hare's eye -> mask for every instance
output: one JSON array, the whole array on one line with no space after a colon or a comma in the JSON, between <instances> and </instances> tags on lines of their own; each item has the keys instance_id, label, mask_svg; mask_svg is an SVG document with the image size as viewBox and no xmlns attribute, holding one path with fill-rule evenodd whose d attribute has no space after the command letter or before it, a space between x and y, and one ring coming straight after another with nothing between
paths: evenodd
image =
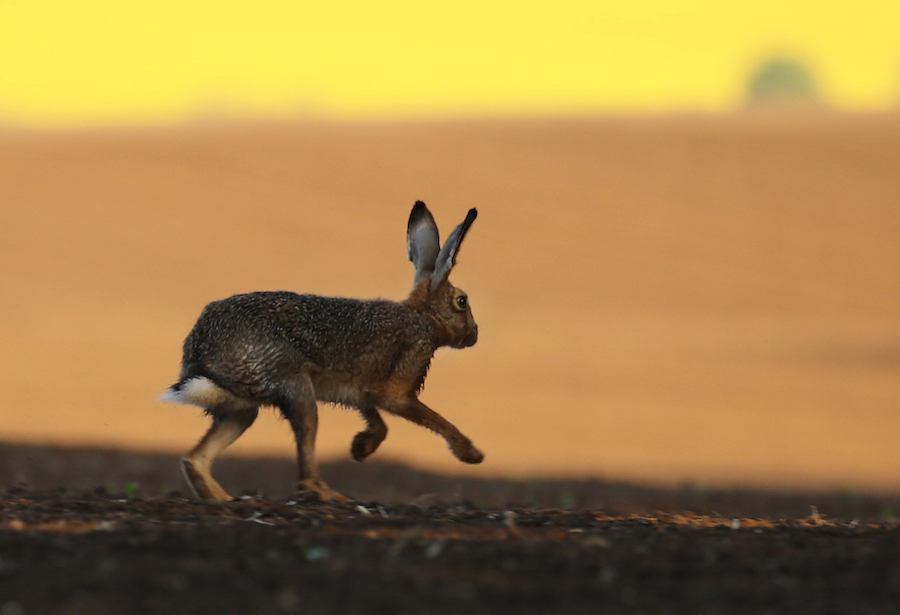
<instances>
[{"instance_id":1,"label":"hare's eye","mask_svg":"<svg viewBox=\"0 0 900 615\"><path fill-rule=\"evenodd\" d=\"M456 305L457 305L459 309L464 310L467 308L467 298L465 295L461 295L457 297L456 298Z\"/></svg>"}]
</instances>

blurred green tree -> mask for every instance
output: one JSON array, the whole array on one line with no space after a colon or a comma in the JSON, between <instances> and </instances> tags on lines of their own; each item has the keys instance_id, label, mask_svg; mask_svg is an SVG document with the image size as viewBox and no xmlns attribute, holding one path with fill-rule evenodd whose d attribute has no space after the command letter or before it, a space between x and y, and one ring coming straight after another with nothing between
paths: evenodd
<instances>
[{"instance_id":1,"label":"blurred green tree","mask_svg":"<svg viewBox=\"0 0 900 615\"><path fill-rule=\"evenodd\" d=\"M765 105L813 105L819 102L818 89L811 71L801 62L792 58L776 57L763 62L750 79L748 94L748 101L750 105L756 106Z\"/></svg>"}]
</instances>

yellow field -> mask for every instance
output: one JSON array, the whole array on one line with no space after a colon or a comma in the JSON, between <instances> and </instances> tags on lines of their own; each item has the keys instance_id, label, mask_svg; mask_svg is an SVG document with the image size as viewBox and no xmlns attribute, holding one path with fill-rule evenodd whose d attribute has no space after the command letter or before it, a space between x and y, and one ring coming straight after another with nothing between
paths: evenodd
<instances>
[{"instance_id":1,"label":"yellow field","mask_svg":"<svg viewBox=\"0 0 900 615\"><path fill-rule=\"evenodd\" d=\"M390 435L374 458L400 458L440 470L500 474L584 474L651 481L824 485L860 489L900 489L900 208L900 118L892 116L747 116L714 118L602 119L373 124L272 124L41 134L10 131L0 134L0 276L6 289L0 307L0 438L185 451L207 426L198 409L155 403L156 396L177 378L181 342L206 302L240 292L270 288L359 297L404 298L414 274L405 254L405 220L415 199L427 201L445 234L475 205L481 212L461 252L453 282L469 292L482 335L474 349L439 352L422 398L463 430L488 456L478 469L459 465L436 436L389 418ZM292 454L289 428L268 414L232 449L239 454ZM319 447L324 456L344 455L361 421L351 413L324 408Z\"/></svg>"},{"instance_id":2,"label":"yellow field","mask_svg":"<svg viewBox=\"0 0 900 615\"><path fill-rule=\"evenodd\" d=\"M239 3L210 0L163 0L149 4L105 0L0 2L0 118L0 122L41 126L161 124L197 117L260 117L391 118L620 112L725 111L742 107L750 75L767 59L783 56L795 59L810 69L824 105L844 110L894 110L900 101L900 4L892 0L761 0L751 3L698 0L640 0L632 3L607 0L458 0L452 3L425 3L413 0L315 2L275 0Z\"/></svg>"}]
</instances>

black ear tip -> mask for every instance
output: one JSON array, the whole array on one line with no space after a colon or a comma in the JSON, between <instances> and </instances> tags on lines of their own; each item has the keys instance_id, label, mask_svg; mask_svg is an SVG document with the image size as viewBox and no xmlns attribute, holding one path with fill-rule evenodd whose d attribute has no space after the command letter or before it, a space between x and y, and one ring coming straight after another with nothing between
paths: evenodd
<instances>
[{"instance_id":1,"label":"black ear tip","mask_svg":"<svg viewBox=\"0 0 900 615\"><path fill-rule=\"evenodd\" d=\"M476 208L471 208L468 212L466 217L466 221L467 223L471 223L473 221L477 218L478 212Z\"/></svg>"},{"instance_id":2,"label":"black ear tip","mask_svg":"<svg viewBox=\"0 0 900 615\"><path fill-rule=\"evenodd\" d=\"M411 211L408 224L411 226L428 215L428 210L424 202L417 200Z\"/></svg>"}]
</instances>

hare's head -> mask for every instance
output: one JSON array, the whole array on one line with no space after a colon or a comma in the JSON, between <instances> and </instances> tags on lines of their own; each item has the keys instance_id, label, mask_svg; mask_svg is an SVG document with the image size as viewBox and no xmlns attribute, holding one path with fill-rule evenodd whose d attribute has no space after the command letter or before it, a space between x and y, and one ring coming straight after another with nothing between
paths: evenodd
<instances>
[{"instance_id":1,"label":"hare's head","mask_svg":"<svg viewBox=\"0 0 900 615\"><path fill-rule=\"evenodd\" d=\"M478 335L478 328L474 320L466 293L452 285L448 280L449 274L455 264L458 249L477 214L477 209L470 209L464 221L454 229L441 248L438 229L433 217L423 202L417 201L411 212L408 225L407 241L408 257L415 267L415 276L413 289L406 303L414 308L427 313L432 317L438 328L441 344L459 348L475 345Z\"/></svg>"}]
</instances>

